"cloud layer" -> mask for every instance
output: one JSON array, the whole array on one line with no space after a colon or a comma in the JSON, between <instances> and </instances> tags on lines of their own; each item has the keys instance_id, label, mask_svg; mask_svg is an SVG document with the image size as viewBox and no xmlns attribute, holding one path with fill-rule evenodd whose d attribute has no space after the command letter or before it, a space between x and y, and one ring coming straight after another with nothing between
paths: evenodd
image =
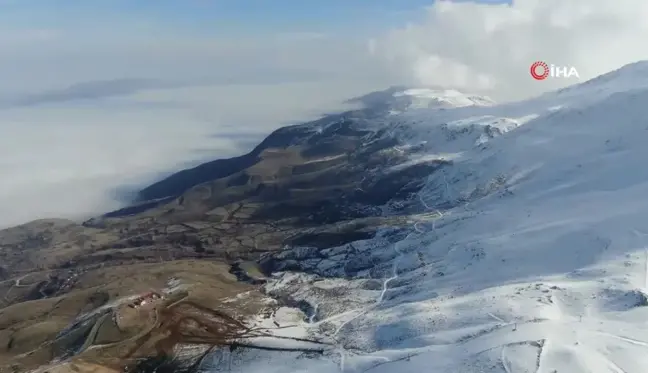
<instances>
[{"instance_id":1,"label":"cloud layer","mask_svg":"<svg viewBox=\"0 0 648 373\"><path fill-rule=\"evenodd\" d=\"M436 85L451 85L470 90L482 90L502 99L516 99L578 82L577 78L565 79L549 79L538 83L530 78L529 67L535 61L539 60L560 66L575 66L582 81L635 61L648 58L648 50L645 43L648 38L648 2L641 0L514 0L512 4L490 5L473 2L440 0L427 9L423 20L390 32L369 44L375 55L385 59L392 70L401 71L401 77L413 83Z\"/></svg>"},{"instance_id":2,"label":"cloud layer","mask_svg":"<svg viewBox=\"0 0 648 373\"><path fill-rule=\"evenodd\" d=\"M336 39L313 33L262 35L255 37L208 37L158 30L154 33L117 29L75 32L50 30L2 30L0 40L3 56L0 60L0 168L0 228L39 218L58 217L81 219L121 206L123 195L173 171L210 159L238 155L248 150L275 128L298 121L313 119L326 112L346 108L342 100L385 86L385 74L366 67L370 58L362 39Z\"/></svg>"},{"instance_id":3,"label":"cloud layer","mask_svg":"<svg viewBox=\"0 0 648 373\"><path fill-rule=\"evenodd\" d=\"M52 104L44 103L6 108L0 110L0 215L0 228L18 224L34 219L57 217L83 219L121 206L127 194L178 169L195 165L209 159L238 155L249 150L272 130L294 121L314 118L326 110L340 110L338 88L350 94L358 94L372 87L345 87L342 81L327 84L318 83L185 87L141 91L137 93L99 98L95 94L84 100L72 99L67 91Z\"/></svg>"}]
</instances>

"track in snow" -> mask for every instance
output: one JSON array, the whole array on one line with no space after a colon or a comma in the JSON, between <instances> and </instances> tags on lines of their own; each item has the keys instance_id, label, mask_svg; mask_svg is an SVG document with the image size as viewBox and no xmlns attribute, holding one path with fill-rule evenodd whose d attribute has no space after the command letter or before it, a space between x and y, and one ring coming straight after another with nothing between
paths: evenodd
<instances>
[{"instance_id":1,"label":"track in snow","mask_svg":"<svg viewBox=\"0 0 648 373\"><path fill-rule=\"evenodd\" d=\"M335 339L342 329L351 322L370 311L378 307L382 304L385 295L389 288L389 284L393 281L399 278L398 272L399 264L403 257L403 253L399 248L399 243L406 241L415 233L427 233L418 227L418 222L416 222L411 225L415 232L410 232L404 239L394 244L394 249L397 254L392 267L392 275L383 281L381 293L375 302L361 310L353 317L338 326L332 336ZM433 210L439 215L434 219L432 221L432 230L435 230L435 221L445 216L440 211L429 206L419 193L419 200L426 210ZM340 371L345 372L345 349L340 342L337 350L340 354ZM331 321L331 317L327 320L322 321ZM446 189L448 185L446 181Z\"/></svg>"},{"instance_id":2,"label":"track in snow","mask_svg":"<svg viewBox=\"0 0 648 373\"><path fill-rule=\"evenodd\" d=\"M505 353L506 349L507 346L502 346L501 351L500 358L502 366L506 373L513 373L510 368L508 360Z\"/></svg>"}]
</instances>

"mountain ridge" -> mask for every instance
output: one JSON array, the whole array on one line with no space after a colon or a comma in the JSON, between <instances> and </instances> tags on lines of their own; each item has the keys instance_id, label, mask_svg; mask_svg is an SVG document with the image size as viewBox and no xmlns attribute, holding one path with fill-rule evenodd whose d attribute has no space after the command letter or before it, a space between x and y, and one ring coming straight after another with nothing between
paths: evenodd
<instances>
[{"instance_id":1,"label":"mountain ridge","mask_svg":"<svg viewBox=\"0 0 648 373\"><path fill-rule=\"evenodd\" d=\"M330 114L314 121L282 127L274 131L250 152L244 155L227 159L219 159L207 162L190 169L181 170L164 179L150 185L140 190L136 202L176 196L193 186L216 178L229 176L236 169L247 168L257 161L260 153L267 148L283 148L303 142L316 133L318 129L338 123L343 127L346 121L353 120L357 121L363 119L368 121L383 116L390 110L405 110L414 103L417 97L428 93L428 97L442 97L448 95L457 96L462 94L457 91L426 88L414 88L403 86L394 86L384 90L373 92L347 101L353 103L361 103L365 106L360 109L346 111L338 114ZM164 183L175 184L177 180L184 178L194 179L188 174L200 174L205 175L189 182L190 186L164 187ZM481 101L492 102L489 98L483 98ZM171 192L161 191L167 189Z\"/></svg>"}]
</instances>

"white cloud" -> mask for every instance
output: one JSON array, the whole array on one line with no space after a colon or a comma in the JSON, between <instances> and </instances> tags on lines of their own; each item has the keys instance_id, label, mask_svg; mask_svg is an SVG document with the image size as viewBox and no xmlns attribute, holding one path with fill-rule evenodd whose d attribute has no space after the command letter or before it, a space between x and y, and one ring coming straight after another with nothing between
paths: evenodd
<instances>
[{"instance_id":1,"label":"white cloud","mask_svg":"<svg viewBox=\"0 0 648 373\"><path fill-rule=\"evenodd\" d=\"M543 60L550 64L574 66L584 80L635 61L648 58L648 50L645 43L648 38L648 3L644 0L515 0L512 5L498 5L440 0L428 9L424 20L393 31L371 44L369 49L386 60L392 69L401 73L402 78L415 83L430 85L453 85L470 90L485 90L498 97L508 99L531 95L577 82L574 78L567 80L552 79L539 82L530 79L529 68L534 61Z\"/></svg>"}]
</instances>

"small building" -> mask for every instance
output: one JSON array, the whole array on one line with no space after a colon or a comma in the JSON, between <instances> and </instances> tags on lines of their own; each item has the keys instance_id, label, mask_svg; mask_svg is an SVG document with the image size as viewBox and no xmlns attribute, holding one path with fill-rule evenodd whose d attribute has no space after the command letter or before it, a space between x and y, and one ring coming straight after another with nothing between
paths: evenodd
<instances>
[{"instance_id":1,"label":"small building","mask_svg":"<svg viewBox=\"0 0 648 373\"><path fill-rule=\"evenodd\" d=\"M130 303L128 306L132 308L138 308L147 304L163 298L164 297L160 294L152 291L141 295Z\"/></svg>"}]
</instances>

